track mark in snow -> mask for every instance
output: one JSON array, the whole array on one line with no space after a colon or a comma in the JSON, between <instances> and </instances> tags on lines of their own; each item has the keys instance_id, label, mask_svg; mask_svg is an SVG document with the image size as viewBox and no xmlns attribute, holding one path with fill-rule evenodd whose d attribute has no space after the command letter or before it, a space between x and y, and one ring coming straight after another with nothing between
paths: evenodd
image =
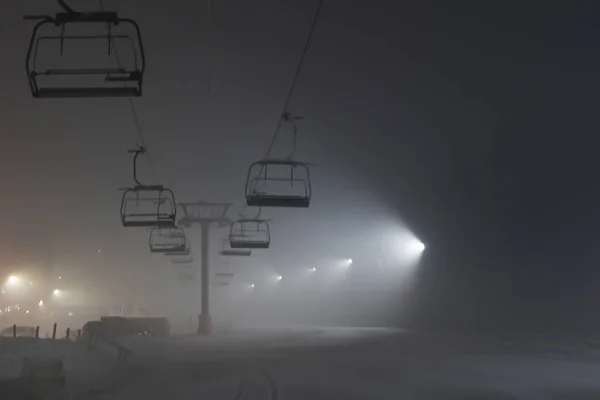
<instances>
[{"instance_id":1,"label":"track mark in snow","mask_svg":"<svg viewBox=\"0 0 600 400\"><path fill-rule=\"evenodd\" d=\"M278 394L277 385L274 379L273 378L262 364L256 361L254 361L258 368L262 374L267 380L269 384L269 395L268 399L271 400L277 400L278 398Z\"/></svg>"},{"instance_id":2,"label":"track mark in snow","mask_svg":"<svg viewBox=\"0 0 600 400\"><path fill-rule=\"evenodd\" d=\"M255 372L254 382L250 382L247 376L243 377L238 387L234 400L241 400L246 399L246 397L253 399L260 398L266 400L278 400L278 392L277 383L262 364L258 361L249 357L247 360L252 367L252 370L257 371L260 377L260 381L264 382L266 380L268 383L268 395L266 396L262 393L261 395L257 395L256 388L257 380ZM264 388L264 383L259 385ZM263 392L263 390L259 391Z\"/></svg>"},{"instance_id":3,"label":"track mark in snow","mask_svg":"<svg viewBox=\"0 0 600 400\"><path fill-rule=\"evenodd\" d=\"M245 390L245 383L243 380L238 384L236 393L233 399L234 400L242 400L244 396Z\"/></svg>"}]
</instances>

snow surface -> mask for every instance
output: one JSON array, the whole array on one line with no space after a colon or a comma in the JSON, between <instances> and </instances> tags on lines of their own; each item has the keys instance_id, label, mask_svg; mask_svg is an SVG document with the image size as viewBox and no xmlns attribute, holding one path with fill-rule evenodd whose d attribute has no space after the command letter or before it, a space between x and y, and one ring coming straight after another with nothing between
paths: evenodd
<instances>
[{"instance_id":1,"label":"snow surface","mask_svg":"<svg viewBox=\"0 0 600 400\"><path fill-rule=\"evenodd\" d=\"M133 358L121 363L111 348L101 348L90 351L77 343L65 341L19 339L3 346L0 355L2 377L19 369L13 365L24 354L41 353L63 357L67 372L67 383L72 399L114 400L140 398L148 400L211 399L438 399L497 399L600 398L600 361L579 355L595 353L590 340L577 344L571 341L566 351L563 339L543 339L542 352L526 351L517 354L513 345L515 338L497 337L480 338L431 335L386 329L291 327L285 329L253 330L210 337L186 336L160 340L141 338L124 339L120 343L133 351ZM557 348L573 354L566 358L558 353L548 353L547 348Z\"/></svg>"},{"instance_id":2,"label":"snow surface","mask_svg":"<svg viewBox=\"0 0 600 400\"><path fill-rule=\"evenodd\" d=\"M91 392L112 390L127 377L126 366L118 361L118 355L114 347L101 343L93 350L89 350L86 346L79 342L63 339L59 340L27 338L2 338L0 342L0 379L7 380L18 378L22 371L24 357L42 356L48 359L61 359L64 365L68 392L72 394L82 394Z\"/></svg>"}]
</instances>

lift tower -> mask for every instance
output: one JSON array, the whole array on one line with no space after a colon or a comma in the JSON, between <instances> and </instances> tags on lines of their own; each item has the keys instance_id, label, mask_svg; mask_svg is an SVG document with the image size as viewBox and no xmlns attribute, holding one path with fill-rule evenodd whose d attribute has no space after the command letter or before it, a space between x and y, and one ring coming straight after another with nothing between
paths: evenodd
<instances>
[{"instance_id":1,"label":"lift tower","mask_svg":"<svg viewBox=\"0 0 600 400\"><path fill-rule=\"evenodd\" d=\"M182 211L184 216L178 220L179 226L190 228L194 225L200 226L201 240L201 244L200 248L201 256L200 264L201 274L201 313L198 317L199 323L197 334L208 335L212 332L211 319L209 309L209 250L210 229L214 227L224 227L229 225L232 221L227 217L227 213L232 203L197 201L199 202L189 202L177 203Z\"/></svg>"}]
</instances>

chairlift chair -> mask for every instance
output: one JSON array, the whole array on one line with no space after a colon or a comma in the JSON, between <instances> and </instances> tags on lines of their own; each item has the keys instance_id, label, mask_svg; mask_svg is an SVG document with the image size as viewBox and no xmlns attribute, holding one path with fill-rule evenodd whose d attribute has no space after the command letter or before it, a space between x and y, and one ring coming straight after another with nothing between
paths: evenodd
<instances>
[{"instance_id":1,"label":"chairlift chair","mask_svg":"<svg viewBox=\"0 0 600 400\"><path fill-rule=\"evenodd\" d=\"M171 251L163 254L172 258L170 259L176 263L177 263L176 260L180 260L183 263L185 263L187 259L190 262L194 261L193 260L193 254L189 245L188 243L185 248L175 251Z\"/></svg>"},{"instance_id":2,"label":"chairlift chair","mask_svg":"<svg viewBox=\"0 0 600 400\"><path fill-rule=\"evenodd\" d=\"M195 275L189 275L185 274L187 275L179 275L178 278L179 281L184 283L193 282L195 281Z\"/></svg>"},{"instance_id":3,"label":"chairlift chair","mask_svg":"<svg viewBox=\"0 0 600 400\"><path fill-rule=\"evenodd\" d=\"M227 256L250 256L253 254L252 253L251 249L236 249L232 248L229 242L229 237L227 237L223 239L221 248L220 255Z\"/></svg>"},{"instance_id":4,"label":"chairlift chair","mask_svg":"<svg viewBox=\"0 0 600 400\"><path fill-rule=\"evenodd\" d=\"M229 242L232 249L267 249L270 245L270 229L268 221L263 219L240 219L231 223L229 238Z\"/></svg>"},{"instance_id":5,"label":"chairlift chair","mask_svg":"<svg viewBox=\"0 0 600 400\"><path fill-rule=\"evenodd\" d=\"M246 202L248 206L267 207L289 207L304 208L309 207L311 196L311 188L309 167L308 163L300 162L287 159L266 159L252 163L248 171L245 190Z\"/></svg>"},{"instance_id":6,"label":"chairlift chair","mask_svg":"<svg viewBox=\"0 0 600 400\"><path fill-rule=\"evenodd\" d=\"M187 246L180 250L175 250L165 253L165 255L170 256L188 256L192 254L189 245L187 245Z\"/></svg>"},{"instance_id":7,"label":"chairlift chair","mask_svg":"<svg viewBox=\"0 0 600 400\"><path fill-rule=\"evenodd\" d=\"M123 227L170 227L175 225L176 217L176 210L174 194L171 190L159 185L154 186L137 186L125 189L122 199L121 206L121 215Z\"/></svg>"},{"instance_id":8,"label":"chairlift chair","mask_svg":"<svg viewBox=\"0 0 600 400\"><path fill-rule=\"evenodd\" d=\"M142 95L142 86L145 68L145 55L139 26L133 19L120 18L116 12L107 11L95 12L76 12L66 5L63 0L59 0L59 4L66 10L53 16L47 15L24 16L25 20L39 20L33 30L26 58L25 67L33 98L127 97L137 97ZM88 53L97 47L107 52L101 56L100 52ZM98 33L100 27L104 33ZM55 54L54 58L49 56Z\"/></svg>"},{"instance_id":9,"label":"chairlift chair","mask_svg":"<svg viewBox=\"0 0 600 400\"><path fill-rule=\"evenodd\" d=\"M171 259L171 263L176 264L189 264L193 263L194 259L193 254L190 253L186 254L171 253L170 256L172 256Z\"/></svg>"},{"instance_id":10,"label":"chairlift chair","mask_svg":"<svg viewBox=\"0 0 600 400\"><path fill-rule=\"evenodd\" d=\"M187 247L187 241L184 229L180 227L155 227L150 231L149 240L149 248L152 253L179 254L190 250Z\"/></svg>"},{"instance_id":11,"label":"chairlift chair","mask_svg":"<svg viewBox=\"0 0 600 400\"><path fill-rule=\"evenodd\" d=\"M123 226L128 227L171 227L175 226L176 218L176 203L174 194L171 190L160 185L146 185L141 183L137 178L137 159L139 155L145 153L145 148L141 147L138 149L128 151L135 154L133 161L133 175L136 185L132 187L124 189L121 205L121 217Z\"/></svg>"}]
</instances>

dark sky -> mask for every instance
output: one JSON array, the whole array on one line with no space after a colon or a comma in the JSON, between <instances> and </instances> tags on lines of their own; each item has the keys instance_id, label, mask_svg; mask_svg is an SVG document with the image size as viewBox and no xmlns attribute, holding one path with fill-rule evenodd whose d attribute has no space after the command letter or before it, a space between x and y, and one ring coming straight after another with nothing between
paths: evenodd
<instances>
[{"instance_id":1,"label":"dark sky","mask_svg":"<svg viewBox=\"0 0 600 400\"><path fill-rule=\"evenodd\" d=\"M301 256L307 260L351 248L352 238L370 220L402 219L428 245L419 276L415 317L419 322L467 325L544 325L588 322L595 309L597 276L600 191L596 187L599 119L594 111L599 84L600 3L593 1L463 1L375 2L326 0L292 103L294 110L306 117L299 125L298 158L314 162L314 202L308 211L269 210L275 241L266 261L275 262ZM105 0L105 5L137 20L143 29L148 62L144 97L135 101L158 180L176 191L179 200L232 201L240 211L246 167L264 154L278 117L317 3L305 0L273 1L214 0L212 51L206 51L206 3L188 0L169 1ZM31 26L20 19L23 14L56 11L52 1L33 0L6 5L0 15L0 133L0 179L2 183L0 247L5 272L15 263L84 264L91 269L146 271L164 267L146 252L146 235L119 227L119 187L130 184L130 158L124 151L138 142L126 99L32 100L22 67ZM209 56L213 65L211 100L207 100L205 84ZM95 8L95 1L79 1L72 6ZM102 260L95 252L102 247Z\"/></svg>"}]
</instances>

